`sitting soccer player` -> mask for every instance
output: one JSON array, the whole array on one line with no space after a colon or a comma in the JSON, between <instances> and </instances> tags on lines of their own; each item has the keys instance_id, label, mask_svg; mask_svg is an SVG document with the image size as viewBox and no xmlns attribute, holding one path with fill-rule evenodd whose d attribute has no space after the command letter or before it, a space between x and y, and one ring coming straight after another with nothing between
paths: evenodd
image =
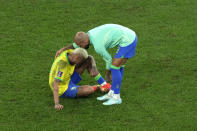
<instances>
[{"instance_id":1,"label":"sitting soccer player","mask_svg":"<svg viewBox=\"0 0 197 131\"><path fill-rule=\"evenodd\" d=\"M87 96L94 93L97 89L100 86L92 86L86 85L80 86L76 85L81 79L80 75L87 69L90 75L95 78L99 85L101 85L100 89L103 91L103 89L108 92L111 86L110 84L106 83L102 76L100 75L96 67L96 65L93 57L88 55L85 49L79 48L78 48L74 50L67 50L61 53L59 57L56 58L51 68L50 74L49 77L49 83L51 90L52 88L54 99L55 105L55 109L59 109L57 110L63 109L63 105L59 104L59 97L63 98L64 97L68 97L73 98L83 96Z\"/></svg>"}]
</instances>

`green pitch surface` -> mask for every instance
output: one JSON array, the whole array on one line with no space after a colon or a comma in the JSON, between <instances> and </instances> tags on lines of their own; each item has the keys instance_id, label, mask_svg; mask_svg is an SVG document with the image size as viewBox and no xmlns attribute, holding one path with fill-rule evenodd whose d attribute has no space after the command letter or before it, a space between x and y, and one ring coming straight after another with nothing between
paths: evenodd
<instances>
[{"instance_id":1,"label":"green pitch surface","mask_svg":"<svg viewBox=\"0 0 197 131\"><path fill-rule=\"evenodd\" d=\"M120 131L124 130L135 131L197 131L197 41L197 0L1 0L0 3L0 131L13 130L23 131L55 130L59 131L72 130L115 130ZM106 23L115 23L123 25L135 30L138 36L138 43L136 51L136 55L133 59L129 60L126 66L121 91L121 96L124 102L120 105L108 106L103 106L101 102L97 101L95 97L103 95L99 92L87 98L73 99L61 99L60 101L64 106L63 111L54 111L53 96L48 84L48 74L55 55L56 51L64 46L73 42L73 37L77 31L85 31ZM97 55L92 48L87 51L95 57L99 71L104 77L105 71L105 63L100 56ZM92 85L97 83L86 73L82 76L83 80L79 85L86 84ZM115 49L110 51L114 54Z\"/></svg>"}]
</instances>

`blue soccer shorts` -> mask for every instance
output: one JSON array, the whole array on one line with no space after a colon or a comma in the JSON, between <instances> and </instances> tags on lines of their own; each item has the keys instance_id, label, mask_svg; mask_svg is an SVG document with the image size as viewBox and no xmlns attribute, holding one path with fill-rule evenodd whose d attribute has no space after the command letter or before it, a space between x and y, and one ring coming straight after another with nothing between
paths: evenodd
<instances>
[{"instance_id":1,"label":"blue soccer shorts","mask_svg":"<svg viewBox=\"0 0 197 131\"><path fill-rule=\"evenodd\" d=\"M119 45L119 47L116 54L115 53L115 58L132 58L135 54L135 50L137 43L137 35L135 39L130 45L129 45L125 47L120 47Z\"/></svg>"},{"instance_id":2,"label":"blue soccer shorts","mask_svg":"<svg viewBox=\"0 0 197 131\"><path fill-rule=\"evenodd\" d=\"M75 98L76 97L79 86L77 84L81 81L81 77L79 73L75 71L74 71L73 75L72 73L71 79L69 83L68 88L64 93L64 94L59 97L64 98L66 97L67 98Z\"/></svg>"}]
</instances>

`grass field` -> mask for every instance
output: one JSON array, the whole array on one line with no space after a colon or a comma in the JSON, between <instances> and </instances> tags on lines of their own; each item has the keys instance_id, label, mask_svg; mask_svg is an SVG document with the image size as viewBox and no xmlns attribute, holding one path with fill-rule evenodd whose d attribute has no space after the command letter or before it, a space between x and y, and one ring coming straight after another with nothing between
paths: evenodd
<instances>
[{"instance_id":1,"label":"grass field","mask_svg":"<svg viewBox=\"0 0 197 131\"><path fill-rule=\"evenodd\" d=\"M71 130L115 130L120 131L124 130L135 131L197 131L197 26L197 0L0 0L0 102L0 131L6 131L10 130L27 131L32 130L36 131L43 130L56 131ZM48 74L55 55L56 51L64 46L73 42L73 37L77 31L87 31L95 27L107 23L115 23L123 25L135 30L138 36L138 43L136 51L136 56L127 63L121 90L122 104L108 107L103 106L101 102L97 101L96 97L103 94L97 93L87 98L73 99L60 99L65 108L61 111L54 111L53 96L48 84ZM87 51L95 57L99 71L104 77L105 71L105 62L92 49ZM95 84L96 82L86 72L83 76L83 81L79 84Z\"/></svg>"}]
</instances>

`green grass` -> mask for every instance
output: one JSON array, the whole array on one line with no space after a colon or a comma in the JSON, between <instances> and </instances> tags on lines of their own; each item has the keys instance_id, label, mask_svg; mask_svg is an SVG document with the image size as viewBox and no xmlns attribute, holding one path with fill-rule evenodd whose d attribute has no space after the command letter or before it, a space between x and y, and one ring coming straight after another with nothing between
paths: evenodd
<instances>
[{"instance_id":1,"label":"green grass","mask_svg":"<svg viewBox=\"0 0 197 131\"><path fill-rule=\"evenodd\" d=\"M196 122L197 118L197 44L197 8L197 0L90 0L1 0L0 3L0 108L0 131L13 130L58 130L104 130L155 131L193 131L197 130L197 126ZM138 36L138 43L136 51L136 56L127 63L121 90L122 104L108 107L102 106L101 102L96 101L96 97L102 94L96 93L88 98L72 99L61 99L61 103L66 107L61 111L55 111L54 108L52 93L48 85L48 74L55 55L56 51L64 46L73 42L73 37L77 31L89 31L87 30L106 23L115 23L123 25L135 30ZM95 57L100 72L104 77L105 69L104 71L105 64L100 56L99 57L92 48L87 51ZM95 82L86 72L83 76L83 81L79 84L95 84Z\"/></svg>"}]
</instances>

